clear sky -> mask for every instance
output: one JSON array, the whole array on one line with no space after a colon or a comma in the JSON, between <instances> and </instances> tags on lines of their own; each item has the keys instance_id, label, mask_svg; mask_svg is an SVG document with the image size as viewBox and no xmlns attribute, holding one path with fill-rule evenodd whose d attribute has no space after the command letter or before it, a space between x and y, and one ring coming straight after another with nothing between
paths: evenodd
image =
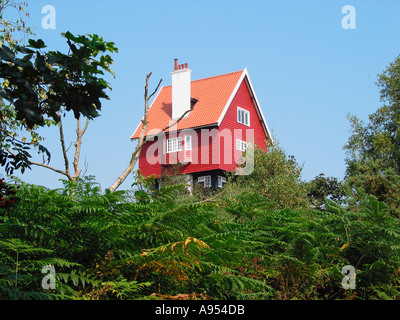
<instances>
[{"instance_id":1,"label":"clear sky","mask_svg":"<svg viewBox=\"0 0 400 320\"><path fill-rule=\"evenodd\" d=\"M116 78L107 77L113 89L110 101L103 101L102 115L91 123L83 140L82 158L88 165L87 174L95 176L103 189L111 185L127 165L135 145L129 138L143 115L143 100L145 76L152 71L151 85L154 89L161 77L164 85L170 85L174 57L189 64L193 80L240 70L247 68L266 120L276 139L284 150L304 166L302 178L307 181L321 173L342 179L345 171L345 154L342 148L351 133L347 114L352 113L365 120L380 106L379 91L375 84L377 77L400 53L400 0L345 0L304 0L300 1L266 0L173 1L99 0L28 0L29 25L33 27L37 38L42 38L50 49L65 50L66 46L60 33L70 31L75 35L95 33L109 41L114 41L120 53L113 55ZM25 181L54 188L62 186L58 180L64 177L41 168L34 167L22 176ZM63 164L56 128L41 131L46 138L44 144L52 153L51 165L62 168ZM56 10L56 29L42 29L42 7L51 4ZM347 4L355 9L355 29L343 29L342 21L348 15L341 10ZM74 140L74 122L71 117L66 125L68 143ZM129 188L134 179L128 178L121 188Z\"/></svg>"}]
</instances>

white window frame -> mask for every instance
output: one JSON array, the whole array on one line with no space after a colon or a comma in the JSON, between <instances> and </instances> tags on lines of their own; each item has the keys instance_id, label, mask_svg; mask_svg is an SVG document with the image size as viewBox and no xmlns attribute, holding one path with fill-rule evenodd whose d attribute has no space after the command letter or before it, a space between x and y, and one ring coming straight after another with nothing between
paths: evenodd
<instances>
[{"instance_id":1,"label":"white window frame","mask_svg":"<svg viewBox=\"0 0 400 320\"><path fill-rule=\"evenodd\" d=\"M226 183L226 178L221 176L218 176L218 187L221 188L223 187L223 183Z\"/></svg>"},{"instance_id":2,"label":"white window frame","mask_svg":"<svg viewBox=\"0 0 400 320\"><path fill-rule=\"evenodd\" d=\"M237 122L247 126L250 126L250 113L249 111L244 109L240 107L237 107Z\"/></svg>"},{"instance_id":3,"label":"white window frame","mask_svg":"<svg viewBox=\"0 0 400 320\"><path fill-rule=\"evenodd\" d=\"M169 153L175 152L182 151L182 137L176 137L178 138L173 138L167 139L166 144L166 152Z\"/></svg>"},{"instance_id":4,"label":"white window frame","mask_svg":"<svg viewBox=\"0 0 400 320\"><path fill-rule=\"evenodd\" d=\"M192 136L188 135L186 136L185 137L185 141L184 146L185 144L185 150L192 150Z\"/></svg>"},{"instance_id":5,"label":"white window frame","mask_svg":"<svg viewBox=\"0 0 400 320\"><path fill-rule=\"evenodd\" d=\"M202 182L204 183L204 187L211 187L211 175L206 175L208 176L199 176L197 180L199 183Z\"/></svg>"},{"instance_id":6,"label":"white window frame","mask_svg":"<svg viewBox=\"0 0 400 320\"><path fill-rule=\"evenodd\" d=\"M238 139L236 139L236 149L240 151L245 152L249 144L245 141Z\"/></svg>"}]
</instances>

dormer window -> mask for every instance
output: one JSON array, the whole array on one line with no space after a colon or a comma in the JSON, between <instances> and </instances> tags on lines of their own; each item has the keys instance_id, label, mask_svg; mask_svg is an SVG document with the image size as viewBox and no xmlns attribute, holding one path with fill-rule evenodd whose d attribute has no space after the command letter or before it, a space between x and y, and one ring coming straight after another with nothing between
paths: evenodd
<instances>
[{"instance_id":1,"label":"dormer window","mask_svg":"<svg viewBox=\"0 0 400 320\"><path fill-rule=\"evenodd\" d=\"M246 110L239 107L237 107L237 120L238 122L247 126L250 126L250 112Z\"/></svg>"},{"instance_id":2,"label":"dormer window","mask_svg":"<svg viewBox=\"0 0 400 320\"><path fill-rule=\"evenodd\" d=\"M191 110L192 110L194 106L199 100L195 99L196 98L191 97Z\"/></svg>"}]
</instances>

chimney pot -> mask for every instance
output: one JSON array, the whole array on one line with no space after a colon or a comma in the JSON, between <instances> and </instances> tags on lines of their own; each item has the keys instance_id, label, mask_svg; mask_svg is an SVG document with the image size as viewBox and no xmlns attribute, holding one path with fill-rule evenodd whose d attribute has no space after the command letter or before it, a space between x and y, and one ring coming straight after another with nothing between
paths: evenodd
<instances>
[{"instance_id":1,"label":"chimney pot","mask_svg":"<svg viewBox=\"0 0 400 320\"><path fill-rule=\"evenodd\" d=\"M183 114L191 108L191 71L188 67L188 63L178 64L178 59L175 59L175 69L172 73L172 119L178 119Z\"/></svg>"}]
</instances>

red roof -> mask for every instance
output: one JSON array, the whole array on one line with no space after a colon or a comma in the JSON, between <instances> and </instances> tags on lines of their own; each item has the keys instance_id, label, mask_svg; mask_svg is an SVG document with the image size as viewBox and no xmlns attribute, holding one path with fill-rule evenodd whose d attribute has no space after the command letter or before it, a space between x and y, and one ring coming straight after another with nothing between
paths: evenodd
<instances>
[{"instance_id":1,"label":"red roof","mask_svg":"<svg viewBox=\"0 0 400 320\"><path fill-rule=\"evenodd\" d=\"M191 111L174 127L174 131L217 124L219 119L232 95L244 71L238 71L232 73L191 81L191 97L198 100ZM161 88L158 94L149 109L148 116L148 124L146 136L150 130L160 129L167 127L170 123L172 114L172 86L166 86ZM133 135L130 139L135 139L139 137L142 127L141 122Z\"/></svg>"}]
</instances>

